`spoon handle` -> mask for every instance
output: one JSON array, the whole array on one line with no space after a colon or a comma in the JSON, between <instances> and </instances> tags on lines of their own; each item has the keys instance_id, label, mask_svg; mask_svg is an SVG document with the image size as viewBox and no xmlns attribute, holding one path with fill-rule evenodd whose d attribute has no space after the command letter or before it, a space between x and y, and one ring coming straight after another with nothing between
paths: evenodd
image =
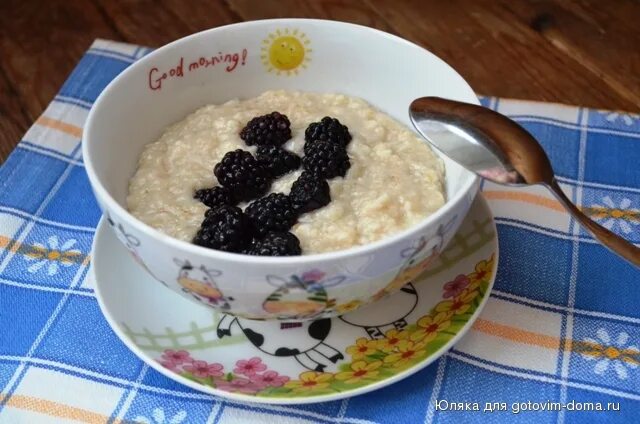
<instances>
[{"instance_id":1,"label":"spoon handle","mask_svg":"<svg viewBox=\"0 0 640 424\"><path fill-rule=\"evenodd\" d=\"M564 193L554 178L547 186L573 217L606 247L628 261L635 266L640 268L640 249L633 244L600 225L591 219L576 207Z\"/></svg>"}]
</instances>

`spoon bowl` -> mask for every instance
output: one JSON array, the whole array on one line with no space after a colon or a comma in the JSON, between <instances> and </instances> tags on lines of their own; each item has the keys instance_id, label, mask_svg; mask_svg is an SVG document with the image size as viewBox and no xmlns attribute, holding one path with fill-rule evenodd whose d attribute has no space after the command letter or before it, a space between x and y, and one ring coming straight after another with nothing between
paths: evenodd
<instances>
[{"instance_id":1,"label":"spoon bowl","mask_svg":"<svg viewBox=\"0 0 640 424\"><path fill-rule=\"evenodd\" d=\"M454 161L482 177L495 183L512 186L543 185L549 189L574 218L605 246L637 267L640 267L640 249L629 242L596 223L577 208L564 193L557 182L550 162L546 154L534 137L514 121L492 110L479 106L436 97L423 97L415 100L410 105L409 112L412 123L419 133L437 149Z\"/></svg>"}]
</instances>

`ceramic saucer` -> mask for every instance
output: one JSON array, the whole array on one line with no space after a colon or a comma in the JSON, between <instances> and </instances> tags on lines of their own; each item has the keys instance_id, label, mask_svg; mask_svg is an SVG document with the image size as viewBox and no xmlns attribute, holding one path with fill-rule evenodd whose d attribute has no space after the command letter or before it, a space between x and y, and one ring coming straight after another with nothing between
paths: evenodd
<instances>
[{"instance_id":1,"label":"ceramic saucer","mask_svg":"<svg viewBox=\"0 0 640 424\"><path fill-rule=\"evenodd\" d=\"M134 261L103 220L96 231L93 255L93 272L97 297L103 313L118 336L138 357L169 378L201 391L236 400L282 404L294 404L334 400L364 393L396 382L431 364L465 334L479 314L487 299L494 281L498 258L498 247L494 220L485 200L479 196L451 243L429 271L404 287L395 295L341 317L302 323L287 323L239 319L213 312L179 296L154 281ZM280 342L290 347L292 339L306 355L275 356L266 352L277 350Z\"/></svg>"}]
</instances>

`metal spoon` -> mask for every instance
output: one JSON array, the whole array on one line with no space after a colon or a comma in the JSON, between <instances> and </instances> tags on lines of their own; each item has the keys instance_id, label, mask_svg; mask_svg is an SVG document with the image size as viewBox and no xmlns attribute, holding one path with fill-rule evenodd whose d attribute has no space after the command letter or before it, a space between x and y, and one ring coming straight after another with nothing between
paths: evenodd
<instances>
[{"instance_id":1,"label":"metal spoon","mask_svg":"<svg viewBox=\"0 0 640 424\"><path fill-rule=\"evenodd\" d=\"M409 112L413 124L420 134L444 154L461 165L484 178L497 183L510 186L522 186L540 184L548 188L573 217L606 247L636 266L640 268L640 249L592 220L577 208L563 192L555 178L551 164L540 144L524 128L501 114L479 106L435 97L423 97L415 100L410 104Z\"/></svg>"}]
</instances>

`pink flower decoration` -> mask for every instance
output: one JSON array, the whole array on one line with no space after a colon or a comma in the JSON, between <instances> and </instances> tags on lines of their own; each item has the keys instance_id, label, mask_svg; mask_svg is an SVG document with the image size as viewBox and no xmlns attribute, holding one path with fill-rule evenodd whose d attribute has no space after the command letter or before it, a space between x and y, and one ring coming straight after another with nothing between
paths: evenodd
<instances>
[{"instance_id":1,"label":"pink flower decoration","mask_svg":"<svg viewBox=\"0 0 640 424\"><path fill-rule=\"evenodd\" d=\"M248 379L240 377L235 377L232 381L220 380L216 380L216 388L229 392L241 393L250 394L254 394L263 389L251 383Z\"/></svg>"},{"instance_id":2,"label":"pink flower decoration","mask_svg":"<svg viewBox=\"0 0 640 424\"><path fill-rule=\"evenodd\" d=\"M164 367L172 371L177 372L179 371L178 366L178 364L172 361L166 360L160 360L159 363Z\"/></svg>"},{"instance_id":3,"label":"pink flower decoration","mask_svg":"<svg viewBox=\"0 0 640 424\"><path fill-rule=\"evenodd\" d=\"M188 351L182 350L177 351L173 350L165 350L161 359L173 362L176 364L180 364L193 361Z\"/></svg>"},{"instance_id":4,"label":"pink flower decoration","mask_svg":"<svg viewBox=\"0 0 640 424\"><path fill-rule=\"evenodd\" d=\"M238 360L234 369L234 372L240 374L250 377L254 375L258 372L266 370L266 365L262 363L261 359L257 357L254 357L248 360Z\"/></svg>"},{"instance_id":5,"label":"pink flower decoration","mask_svg":"<svg viewBox=\"0 0 640 424\"><path fill-rule=\"evenodd\" d=\"M316 282L322 280L326 274L320 270L314 269L303 273L301 277L303 281L312 281Z\"/></svg>"},{"instance_id":6,"label":"pink flower decoration","mask_svg":"<svg viewBox=\"0 0 640 424\"><path fill-rule=\"evenodd\" d=\"M280 375L275 371L268 370L262 374L255 375L252 380L253 383L264 387L279 387L283 385L289 381L289 377Z\"/></svg>"},{"instance_id":7,"label":"pink flower decoration","mask_svg":"<svg viewBox=\"0 0 640 424\"><path fill-rule=\"evenodd\" d=\"M184 366L183 369L188 372L191 372L194 376L198 377L205 378L209 376L214 377L218 377L223 375L223 365L216 363L209 364L205 361L200 361L196 360L189 364Z\"/></svg>"},{"instance_id":8,"label":"pink flower decoration","mask_svg":"<svg viewBox=\"0 0 640 424\"><path fill-rule=\"evenodd\" d=\"M255 394L261 391L267 387L261 384L258 384L254 382L251 382L251 383L247 385L242 388L242 392L248 394Z\"/></svg>"},{"instance_id":9,"label":"pink flower decoration","mask_svg":"<svg viewBox=\"0 0 640 424\"><path fill-rule=\"evenodd\" d=\"M254 379L259 376L258 375L254 375L250 382L246 387L246 388L250 388L254 389L255 393L266 388L268 386L259 380Z\"/></svg>"},{"instance_id":10,"label":"pink flower decoration","mask_svg":"<svg viewBox=\"0 0 640 424\"><path fill-rule=\"evenodd\" d=\"M448 282L444 285L444 291L443 298L453 298L457 296L462 293L462 291L471 283L466 275L461 274L457 276L452 281Z\"/></svg>"}]
</instances>

